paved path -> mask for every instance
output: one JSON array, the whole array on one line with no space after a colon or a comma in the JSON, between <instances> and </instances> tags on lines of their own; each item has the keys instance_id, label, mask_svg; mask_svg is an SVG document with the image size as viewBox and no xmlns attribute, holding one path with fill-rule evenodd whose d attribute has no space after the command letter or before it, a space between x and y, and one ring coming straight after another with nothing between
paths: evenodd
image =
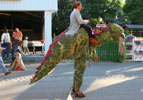
<instances>
[{"instance_id":1,"label":"paved path","mask_svg":"<svg viewBox=\"0 0 143 100\"><path fill-rule=\"evenodd\" d=\"M123 63L105 62L99 62L97 63L93 63L92 62L91 67L87 67L85 72L84 81L81 90L85 93L86 97L81 99L73 97L73 100L143 100L143 63L141 62L127 62ZM29 80L35 72L35 68L41 63L37 63L33 62L34 63L26 63L27 70L25 71L13 71L11 75L7 76L3 76L3 75L0 70L0 100L66 100L71 86L72 86L74 70L73 67L73 62L60 63L56 68L51 75L47 76L46 77L35 84L31 85L29 85Z\"/></svg>"}]
</instances>

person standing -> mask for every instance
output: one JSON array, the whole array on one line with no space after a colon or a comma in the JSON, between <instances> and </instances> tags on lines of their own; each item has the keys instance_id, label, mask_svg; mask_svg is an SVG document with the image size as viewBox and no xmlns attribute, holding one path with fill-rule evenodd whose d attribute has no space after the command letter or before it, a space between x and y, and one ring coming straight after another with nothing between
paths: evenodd
<instances>
[{"instance_id":1,"label":"person standing","mask_svg":"<svg viewBox=\"0 0 143 100\"><path fill-rule=\"evenodd\" d=\"M23 39L23 48L24 54L28 53L29 55L28 43L28 37L25 37L24 41Z\"/></svg>"},{"instance_id":2,"label":"person standing","mask_svg":"<svg viewBox=\"0 0 143 100\"><path fill-rule=\"evenodd\" d=\"M12 73L8 71L8 70L5 66L3 60L1 56L1 51L4 50L5 50L5 48L1 48L1 44L0 47L0 66L3 70L6 76L7 75L11 74Z\"/></svg>"},{"instance_id":3,"label":"person standing","mask_svg":"<svg viewBox=\"0 0 143 100\"><path fill-rule=\"evenodd\" d=\"M23 34L22 33L19 29L20 28L15 28L15 32L14 30L13 35L14 41L22 41Z\"/></svg>"},{"instance_id":4,"label":"person standing","mask_svg":"<svg viewBox=\"0 0 143 100\"><path fill-rule=\"evenodd\" d=\"M21 31L20 32L19 28L15 28L15 32L14 30L13 34L12 38L13 36L13 41L12 46L13 44L12 49L12 58L14 58L14 53L18 48L19 45L20 47L22 43L22 39L23 35Z\"/></svg>"},{"instance_id":5,"label":"person standing","mask_svg":"<svg viewBox=\"0 0 143 100\"><path fill-rule=\"evenodd\" d=\"M1 39L2 47L4 47L6 49L2 51L2 58L5 59L5 55L6 55L6 59L9 59L10 45L11 41L9 31L8 33L8 29L5 29L5 31L2 35Z\"/></svg>"}]
</instances>

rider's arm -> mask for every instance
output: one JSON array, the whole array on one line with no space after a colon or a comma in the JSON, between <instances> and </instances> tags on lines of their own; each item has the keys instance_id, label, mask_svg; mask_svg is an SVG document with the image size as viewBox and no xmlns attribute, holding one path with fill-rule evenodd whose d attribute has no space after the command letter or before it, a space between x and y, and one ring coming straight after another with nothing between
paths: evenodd
<instances>
[{"instance_id":1,"label":"rider's arm","mask_svg":"<svg viewBox=\"0 0 143 100\"><path fill-rule=\"evenodd\" d=\"M89 20L83 20L81 15L79 11L78 10L75 14L75 17L79 24L88 24L89 22Z\"/></svg>"}]
</instances>

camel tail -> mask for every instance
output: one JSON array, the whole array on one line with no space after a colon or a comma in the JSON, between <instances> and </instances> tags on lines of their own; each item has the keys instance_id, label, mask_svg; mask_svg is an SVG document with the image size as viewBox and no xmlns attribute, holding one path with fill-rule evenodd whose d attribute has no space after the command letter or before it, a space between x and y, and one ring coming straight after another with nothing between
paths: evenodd
<instances>
[{"instance_id":1,"label":"camel tail","mask_svg":"<svg viewBox=\"0 0 143 100\"><path fill-rule=\"evenodd\" d=\"M37 72L36 70L35 74L31 80L30 84L32 84L36 82L52 72L55 68L58 62L59 63L62 59L62 52L60 52L59 45L58 46L58 41L60 37L64 37L64 34L66 33L63 33L61 34L55 38L51 45L50 46L48 51L45 57L40 65L41 66L39 66L36 68Z\"/></svg>"}]
</instances>

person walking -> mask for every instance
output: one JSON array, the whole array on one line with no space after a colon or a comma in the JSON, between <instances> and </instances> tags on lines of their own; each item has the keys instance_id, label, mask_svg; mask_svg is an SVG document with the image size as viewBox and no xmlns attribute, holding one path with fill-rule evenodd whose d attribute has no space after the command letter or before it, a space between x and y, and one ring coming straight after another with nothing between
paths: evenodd
<instances>
[{"instance_id":1,"label":"person walking","mask_svg":"<svg viewBox=\"0 0 143 100\"><path fill-rule=\"evenodd\" d=\"M1 39L2 47L6 49L2 51L2 58L5 59L9 59L10 48L11 38L10 40L10 35L8 31L8 29L5 29L4 33L2 34ZM5 56L6 54L6 58Z\"/></svg>"},{"instance_id":2,"label":"person walking","mask_svg":"<svg viewBox=\"0 0 143 100\"><path fill-rule=\"evenodd\" d=\"M6 49L4 48L2 48L0 44L0 66L3 70L5 74L3 75L8 75L12 73L9 71L8 70L5 66L3 60L1 56L1 51Z\"/></svg>"},{"instance_id":3,"label":"person walking","mask_svg":"<svg viewBox=\"0 0 143 100\"><path fill-rule=\"evenodd\" d=\"M23 50L24 54L28 53L29 55L28 43L28 37L25 37L24 41L23 39Z\"/></svg>"}]
</instances>

